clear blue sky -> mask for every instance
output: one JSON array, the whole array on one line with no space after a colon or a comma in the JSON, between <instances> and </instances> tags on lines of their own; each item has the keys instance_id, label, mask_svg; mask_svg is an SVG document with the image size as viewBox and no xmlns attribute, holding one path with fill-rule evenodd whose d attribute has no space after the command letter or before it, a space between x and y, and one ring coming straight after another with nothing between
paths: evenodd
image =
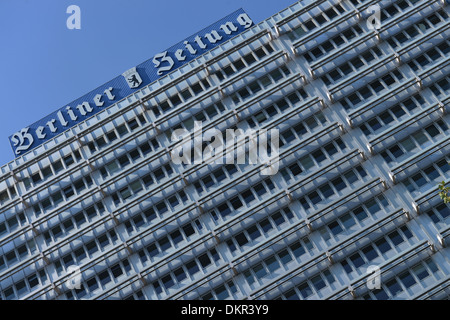
<instances>
[{"instance_id":1,"label":"clear blue sky","mask_svg":"<svg viewBox=\"0 0 450 320\"><path fill-rule=\"evenodd\" d=\"M139 64L241 7L246 11L256 24L294 3L294 0L85 0L0 0L0 166L15 159L8 138L12 134L42 118L117 76L126 70ZM81 30L68 30L65 22L69 16L66 12L68 5L78 5L81 10Z\"/></svg>"}]
</instances>

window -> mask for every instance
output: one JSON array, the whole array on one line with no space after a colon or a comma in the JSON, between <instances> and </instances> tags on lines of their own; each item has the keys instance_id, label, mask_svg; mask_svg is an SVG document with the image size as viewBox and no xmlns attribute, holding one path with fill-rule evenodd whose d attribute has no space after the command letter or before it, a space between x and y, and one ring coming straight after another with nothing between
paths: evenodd
<instances>
[{"instance_id":1,"label":"window","mask_svg":"<svg viewBox=\"0 0 450 320\"><path fill-rule=\"evenodd\" d=\"M399 284L396 279L392 279L386 283L386 285L392 295L395 296L403 291L403 290Z\"/></svg>"},{"instance_id":2,"label":"window","mask_svg":"<svg viewBox=\"0 0 450 320\"><path fill-rule=\"evenodd\" d=\"M306 282L297 287L301 295L304 299L308 298L309 296L313 294L313 292L311 288L309 286Z\"/></svg>"},{"instance_id":3,"label":"window","mask_svg":"<svg viewBox=\"0 0 450 320\"><path fill-rule=\"evenodd\" d=\"M199 271L199 268L195 261L192 261L188 263L187 262L186 266L190 275L192 276Z\"/></svg>"},{"instance_id":4,"label":"window","mask_svg":"<svg viewBox=\"0 0 450 320\"><path fill-rule=\"evenodd\" d=\"M117 125L116 129L120 137L122 137L129 132L128 131L128 130L126 126L124 125L126 124L123 124L118 126Z\"/></svg>"},{"instance_id":5,"label":"window","mask_svg":"<svg viewBox=\"0 0 450 320\"><path fill-rule=\"evenodd\" d=\"M74 161L74 160L72 156L70 155L67 156L63 158L63 159L66 166L67 167L68 167L75 162Z\"/></svg>"},{"instance_id":6,"label":"window","mask_svg":"<svg viewBox=\"0 0 450 320\"><path fill-rule=\"evenodd\" d=\"M31 176L33 183L35 183L35 184L40 182L42 179L40 173L41 172L38 172L36 173Z\"/></svg>"},{"instance_id":7,"label":"window","mask_svg":"<svg viewBox=\"0 0 450 320\"><path fill-rule=\"evenodd\" d=\"M410 288L412 286L417 283L416 281L409 271L407 271L399 275L399 278L400 280L406 288Z\"/></svg>"},{"instance_id":8,"label":"window","mask_svg":"<svg viewBox=\"0 0 450 320\"><path fill-rule=\"evenodd\" d=\"M374 260L377 256L378 258L378 254L372 245L368 245L362 249L362 251L366 258L370 261Z\"/></svg>"},{"instance_id":9,"label":"window","mask_svg":"<svg viewBox=\"0 0 450 320\"><path fill-rule=\"evenodd\" d=\"M383 254L392 249L392 248L386 240L386 239L383 238L379 240L375 242L375 243L377 247L380 251Z\"/></svg>"},{"instance_id":10,"label":"window","mask_svg":"<svg viewBox=\"0 0 450 320\"><path fill-rule=\"evenodd\" d=\"M350 105L353 105L353 107L356 107L362 102L366 103L369 99L367 99L375 94L371 90L378 94L387 89L395 83L403 79L403 75L397 70L395 70L383 76L380 80L375 80L367 86L360 88L357 92L353 93L342 99L340 101L343 107L347 110L351 108Z\"/></svg>"},{"instance_id":11,"label":"window","mask_svg":"<svg viewBox=\"0 0 450 320\"><path fill-rule=\"evenodd\" d=\"M120 265L121 264L117 264L112 267L111 266L111 271L114 277L117 278L124 273L123 272L123 271Z\"/></svg>"}]
</instances>

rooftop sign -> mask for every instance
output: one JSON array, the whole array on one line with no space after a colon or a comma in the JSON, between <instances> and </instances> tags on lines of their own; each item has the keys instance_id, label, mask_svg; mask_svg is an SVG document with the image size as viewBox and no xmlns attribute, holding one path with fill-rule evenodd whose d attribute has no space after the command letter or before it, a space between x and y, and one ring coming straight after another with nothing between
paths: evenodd
<instances>
[{"instance_id":1,"label":"rooftop sign","mask_svg":"<svg viewBox=\"0 0 450 320\"><path fill-rule=\"evenodd\" d=\"M254 24L244 10L240 9L163 52L157 54L152 58L133 68L96 89L29 126L20 130L9 137L10 143L15 155L18 156L38 146L122 99L128 96L140 88L153 82L168 73L180 67L249 28Z\"/></svg>"}]
</instances>

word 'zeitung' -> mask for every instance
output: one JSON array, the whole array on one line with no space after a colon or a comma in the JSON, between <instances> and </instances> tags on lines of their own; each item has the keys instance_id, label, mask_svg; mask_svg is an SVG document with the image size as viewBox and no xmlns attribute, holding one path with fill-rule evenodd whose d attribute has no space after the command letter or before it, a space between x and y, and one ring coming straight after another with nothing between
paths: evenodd
<instances>
[{"instance_id":1,"label":"word 'zeitung'","mask_svg":"<svg viewBox=\"0 0 450 320\"><path fill-rule=\"evenodd\" d=\"M182 62L186 60L186 54L196 55L199 49L204 50L208 50L208 44L215 44L224 38L221 34L228 35L238 31L237 27L233 22L227 21L219 27L219 30L212 30L204 35L204 39L200 35L196 35L193 42L188 41L184 41L185 49L177 49L174 53L174 57L177 61ZM157 69L159 67L157 74L162 75L163 73L171 70L175 64L174 59L169 55L168 51L156 54L152 61ZM237 22L246 29L252 26L253 22L246 13L238 15ZM164 67L160 65L165 64Z\"/></svg>"}]
</instances>

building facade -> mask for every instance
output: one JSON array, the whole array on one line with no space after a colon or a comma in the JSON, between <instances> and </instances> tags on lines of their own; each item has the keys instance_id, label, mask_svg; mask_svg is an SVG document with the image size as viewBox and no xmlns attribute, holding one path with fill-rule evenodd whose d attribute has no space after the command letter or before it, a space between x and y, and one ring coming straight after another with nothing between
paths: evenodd
<instances>
[{"instance_id":1,"label":"building facade","mask_svg":"<svg viewBox=\"0 0 450 320\"><path fill-rule=\"evenodd\" d=\"M0 299L415 299L447 299L450 295L449 206L438 197L438 184L450 178L449 154L450 32L449 6L439 0L376 1L372 0L308 0L298 2L130 95L0 168ZM173 129L193 130L195 121L201 121L204 129L279 129L279 169L271 175L260 174L265 164L174 164L171 155L179 143L171 140Z\"/></svg>"}]
</instances>

